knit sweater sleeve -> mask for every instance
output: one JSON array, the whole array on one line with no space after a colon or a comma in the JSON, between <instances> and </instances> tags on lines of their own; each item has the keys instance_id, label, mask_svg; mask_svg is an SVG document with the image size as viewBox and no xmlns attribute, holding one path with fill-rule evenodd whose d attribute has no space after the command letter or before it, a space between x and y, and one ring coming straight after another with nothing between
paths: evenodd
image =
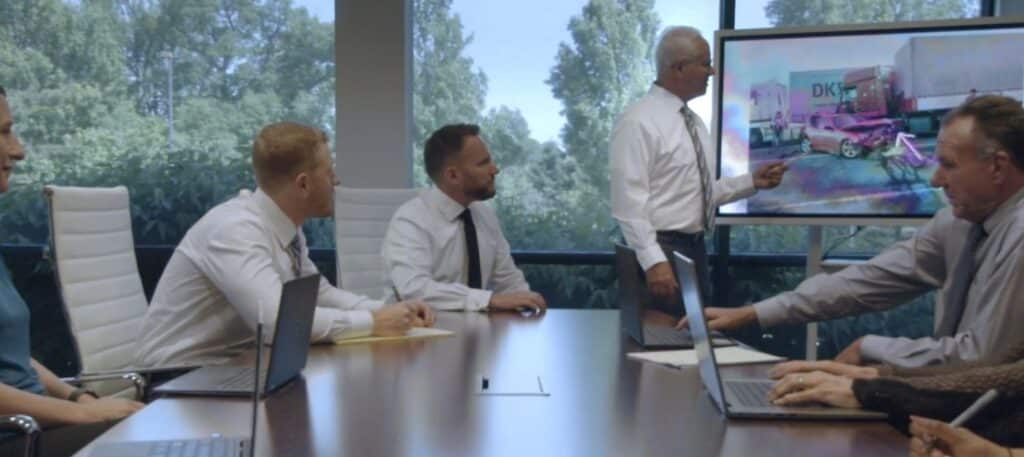
<instances>
[{"instance_id":1,"label":"knit sweater sleeve","mask_svg":"<svg viewBox=\"0 0 1024 457\"><path fill-rule=\"evenodd\" d=\"M906 433L910 415L926 416L948 422L969 406L986 390L993 388L1000 389L1001 398L968 423L967 427L985 437L1004 445L1020 445L1024 440L1024 393L1024 361L1018 363L979 368L974 370L946 375L908 378L879 378L868 380L858 379L853 382L852 389L855 396L864 408L888 413L891 425Z\"/></svg>"}]
</instances>

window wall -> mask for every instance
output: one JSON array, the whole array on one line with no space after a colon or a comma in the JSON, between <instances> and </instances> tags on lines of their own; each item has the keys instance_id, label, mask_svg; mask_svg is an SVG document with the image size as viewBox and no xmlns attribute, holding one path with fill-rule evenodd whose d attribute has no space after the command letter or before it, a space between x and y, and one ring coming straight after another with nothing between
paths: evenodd
<instances>
[{"instance_id":1,"label":"window wall","mask_svg":"<svg viewBox=\"0 0 1024 457\"><path fill-rule=\"evenodd\" d=\"M15 175L11 193L0 200L0 244L45 244L48 232L46 211L41 195L42 185L108 186L125 185L131 193L136 244L174 246L196 219L211 207L244 188L254 188L249 162L252 139L262 125L284 119L321 127L333 138L335 125L334 13L332 0L293 2L279 0L223 2L136 2L132 1L86 2L67 0L10 0L0 5L0 83L6 87L16 119L16 131L30 154ZM332 246L332 229L322 221L306 228L313 246Z\"/></svg>"}]
</instances>

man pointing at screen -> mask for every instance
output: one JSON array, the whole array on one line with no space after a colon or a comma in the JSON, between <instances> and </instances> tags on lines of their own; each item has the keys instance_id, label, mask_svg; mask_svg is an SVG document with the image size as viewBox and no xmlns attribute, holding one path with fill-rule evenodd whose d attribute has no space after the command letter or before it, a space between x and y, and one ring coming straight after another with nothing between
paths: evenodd
<instances>
[{"instance_id":1,"label":"man pointing at screen","mask_svg":"<svg viewBox=\"0 0 1024 457\"><path fill-rule=\"evenodd\" d=\"M943 120L936 147L939 165L930 183L943 189L950 206L940 211L910 239L897 244L863 264L851 266L833 275L819 275L805 280L798 288L743 308L706 308L710 328L723 331L756 322L763 326L821 320L890 308L937 289L934 335L915 339L868 335L857 340L837 356L837 361L854 364L875 363L912 367L982 359L1024 344L1021 324L1024 320L1024 110L1019 99L990 95L971 99L949 113Z\"/></svg>"},{"instance_id":2,"label":"man pointing at screen","mask_svg":"<svg viewBox=\"0 0 1024 457\"><path fill-rule=\"evenodd\" d=\"M702 295L709 296L710 288L704 240L714 227L715 207L751 196L759 189L774 188L781 182L786 166L780 162L763 165L750 175L714 180L716 155L705 124L689 107L688 102L706 93L709 78L714 74L709 45L693 27L670 27L663 32L656 49L657 79L646 95L626 109L617 122L611 136L610 153L612 214L619 224L628 245L635 251L650 290L669 311L678 314L682 313L678 284L668 259L672 251L679 251L695 260Z\"/></svg>"}]
</instances>

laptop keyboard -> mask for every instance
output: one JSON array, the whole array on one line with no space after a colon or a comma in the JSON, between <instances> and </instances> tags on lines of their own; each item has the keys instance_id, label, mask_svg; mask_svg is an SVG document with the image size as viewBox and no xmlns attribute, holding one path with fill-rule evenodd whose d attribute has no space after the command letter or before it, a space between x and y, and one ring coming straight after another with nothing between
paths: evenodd
<instances>
[{"instance_id":1,"label":"laptop keyboard","mask_svg":"<svg viewBox=\"0 0 1024 457\"><path fill-rule=\"evenodd\" d=\"M693 342L689 332L678 330L669 326L647 325L644 328L644 345L658 345L691 346Z\"/></svg>"},{"instance_id":2,"label":"laptop keyboard","mask_svg":"<svg viewBox=\"0 0 1024 457\"><path fill-rule=\"evenodd\" d=\"M771 382L757 381L741 381L731 380L726 383L726 388L728 388L731 395L731 399L742 406L751 407L769 407L774 406L768 400L768 394L773 384Z\"/></svg>"},{"instance_id":3,"label":"laptop keyboard","mask_svg":"<svg viewBox=\"0 0 1024 457\"><path fill-rule=\"evenodd\" d=\"M173 441L158 441L150 443L148 457L237 457L246 455L245 451L248 441L237 438L213 437L215 438L181 440Z\"/></svg>"},{"instance_id":4,"label":"laptop keyboard","mask_svg":"<svg viewBox=\"0 0 1024 457\"><path fill-rule=\"evenodd\" d=\"M253 367L243 367L239 369L237 373L219 383L218 388L229 390L253 390ZM260 373L260 382L261 386L265 382L266 372L264 371Z\"/></svg>"}]
</instances>

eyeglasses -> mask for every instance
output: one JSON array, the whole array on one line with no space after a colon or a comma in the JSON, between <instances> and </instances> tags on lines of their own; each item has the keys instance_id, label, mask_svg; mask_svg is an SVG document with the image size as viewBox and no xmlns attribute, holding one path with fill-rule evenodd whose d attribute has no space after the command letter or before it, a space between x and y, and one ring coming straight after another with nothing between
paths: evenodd
<instances>
[{"instance_id":1,"label":"eyeglasses","mask_svg":"<svg viewBox=\"0 0 1024 457\"><path fill-rule=\"evenodd\" d=\"M692 64L696 64L701 66L705 68L713 68L713 62L711 59L703 60L703 61L696 59L692 58L688 58L680 61L673 65L676 70L682 71L685 66Z\"/></svg>"}]
</instances>

